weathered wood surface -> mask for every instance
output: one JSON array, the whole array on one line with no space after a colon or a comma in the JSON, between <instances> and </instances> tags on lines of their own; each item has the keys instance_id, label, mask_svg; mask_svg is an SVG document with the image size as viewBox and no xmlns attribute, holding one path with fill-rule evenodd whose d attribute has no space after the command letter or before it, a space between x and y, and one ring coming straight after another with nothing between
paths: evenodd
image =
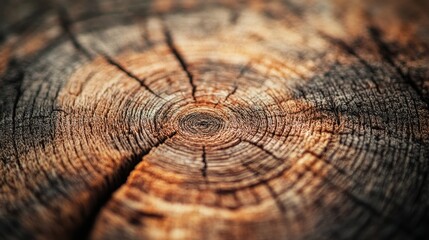
<instances>
[{"instance_id":1,"label":"weathered wood surface","mask_svg":"<svg viewBox=\"0 0 429 240\"><path fill-rule=\"evenodd\" d=\"M79 237L98 239L420 239L429 238L429 70L429 9L425 1L268 1L81 1L55 2L11 0L1 2L0 33L0 239L65 239Z\"/></svg>"}]
</instances>

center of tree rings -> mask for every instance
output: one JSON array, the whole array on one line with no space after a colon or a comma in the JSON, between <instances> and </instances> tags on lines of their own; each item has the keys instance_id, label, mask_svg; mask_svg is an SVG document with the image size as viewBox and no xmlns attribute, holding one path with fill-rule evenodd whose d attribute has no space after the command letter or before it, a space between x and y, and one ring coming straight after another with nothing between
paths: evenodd
<instances>
[{"instance_id":1,"label":"center of tree rings","mask_svg":"<svg viewBox=\"0 0 429 240\"><path fill-rule=\"evenodd\" d=\"M203 137L206 136L211 136L217 133L224 127L225 123L223 119L217 116L213 113L207 112L194 112L186 115L179 120L179 126L181 131L187 134L194 135L198 135Z\"/></svg>"}]
</instances>

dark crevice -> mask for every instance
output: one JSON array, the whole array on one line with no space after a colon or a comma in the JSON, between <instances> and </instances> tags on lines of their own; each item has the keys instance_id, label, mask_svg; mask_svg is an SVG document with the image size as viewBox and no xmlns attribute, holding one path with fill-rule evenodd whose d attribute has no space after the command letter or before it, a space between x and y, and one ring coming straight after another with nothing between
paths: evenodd
<instances>
[{"instance_id":1,"label":"dark crevice","mask_svg":"<svg viewBox=\"0 0 429 240\"><path fill-rule=\"evenodd\" d=\"M238 88L238 87L239 86L235 85L232 91L228 93L229 94L225 97L224 102L226 102L231 95L235 94Z\"/></svg>"},{"instance_id":2,"label":"dark crevice","mask_svg":"<svg viewBox=\"0 0 429 240\"><path fill-rule=\"evenodd\" d=\"M173 138L176 132L174 132L162 138L150 148L139 153L137 153L131 156L128 161L124 160L128 164L124 164L115 174L112 174L113 178L106 176L105 177L107 183L102 190L103 191L98 200L94 205L90 214L82 224L75 232L75 236L73 236L73 239L88 239L96 221L97 217L106 204L112 200L114 193L124 185L125 185L129 176L135 169L138 164L142 162L144 157L149 154L155 149L162 145L169 139ZM152 214L151 218L152 217L160 217Z\"/></svg>"},{"instance_id":3,"label":"dark crevice","mask_svg":"<svg viewBox=\"0 0 429 240\"><path fill-rule=\"evenodd\" d=\"M218 100L218 101L214 106L215 109L221 102L226 102L229 98L231 95L235 94L238 88L237 81L237 80L241 78L247 70L248 70L251 63L252 62L248 62L246 65L241 68L239 74L238 74L234 83L234 87L233 87L232 91L229 92L223 101L222 100Z\"/></svg>"},{"instance_id":4,"label":"dark crevice","mask_svg":"<svg viewBox=\"0 0 429 240\"><path fill-rule=\"evenodd\" d=\"M394 58L394 52L390 48L388 44L382 38L382 34L378 28L373 27L369 27L368 30L372 39L377 46L380 54L384 61L385 61L394 68L397 73L404 81L407 84L415 91L422 101L426 103L426 106L429 106L429 100L424 94L421 89L421 87L417 85L417 83L413 80L408 71L405 72L401 67L401 66L397 64Z\"/></svg>"},{"instance_id":5,"label":"dark crevice","mask_svg":"<svg viewBox=\"0 0 429 240\"><path fill-rule=\"evenodd\" d=\"M182 69L186 74L189 80L192 90L192 96L195 102L196 100L195 94L196 90L196 86L193 81L193 77L192 73L188 70L188 65L185 60L176 47L173 40L172 36L170 32L166 26L164 26L164 32L166 43L173 54L177 60L180 64Z\"/></svg>"},{"instance_id":6,"label":"dark crevice","mask_svg":"<svg viewBox=\"0 0 429 240\"><path fill-rule=\"evenodd\" d=\"M157 213L148 212L140 210L139 209L137 216L138 214L137 218L131 218L132 221L139 224L141 218L150 218L159 219L163 219L167 216Z\"/></svg>"},{"instance_id":7,"label":"dark crevice","mask_svg":"<svg viewBox=\"0 0 429 240\"><path fill-rule=\"evenodd\" d=\"M71 21L65 8L63 7L59 7L58 10L58 16L61 28L62 28L64 32L69 38L76 50L83 54L86 58L91 59L91 55L87 49L80 44L76 37L71 29Z\"/></svg>"},{"instance_id":8,"label":"dark crevice","mask_svg":"<svg viewBox=\"0 0 429 240\"><path fill-rule=\"evenodd\" d=\"M202 160L203 166L201 170L202 175L205 179L207 176L207 164L206 153L205 146L203 146L202 151Z\"/></svg>"},{"instance_id":9,"label":"dark crevice","mask_svg":"<svg viewBox=\"0 0 429 240\"><path fill-rule=\"evenodd\" d=\"M87 49L83 46L82 46L73 33L70 28L71 22L68 17L67 12L64 8L59 8L59 17L61 25L64 31L70 39L76 49L90 59L91 55ZM108 63L114 66L121 71L131 78L137 81L142 87L153 95L159 98L164 99L156 93L144 83L144 79L139 78L117 62L112 58L106 54L98 53L101 55L105 58Z\"/></svg>"},{"instance_id":10,"label":"dark crevice","mask_svg":"<svg viewBox=\"0 0 429 240\"><path fill-rule=\"evenodd\" d=\"M108 63L114 66L118 69L124 73L129 77L137 81L140 85L142 87L153 95L159 98L164 99L159 95L154 92L150 87L145 84L145 79L141 79L129 71L127 69L117 62L112 58L106 54L103 54L104 57Z\"/></svg>"},{"instance_id":11,"label":"dark crevice","mask_svg":"<svg viewBox=\"0 0 429 240\"><path fill-rule=\"evenodd\" d=\"M214 106L215 109L221 102L226 102L231 95L235 94L238 88L238 86L236 85L234 85L234 88L228 93L223 101L222 100L218 100L217 102Z\"/></svg>"}]
</instances>

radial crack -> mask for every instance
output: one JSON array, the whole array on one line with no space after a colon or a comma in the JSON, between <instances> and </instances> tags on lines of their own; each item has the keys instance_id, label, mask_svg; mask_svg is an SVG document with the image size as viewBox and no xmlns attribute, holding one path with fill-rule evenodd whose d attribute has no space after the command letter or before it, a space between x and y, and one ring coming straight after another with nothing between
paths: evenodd
<instances>
[{"instance_id":1,"label":"radial crack","mask_svg":"<svg viewBox=\"0 0 429 240\"><path fill-rule=\"evenodd\" d=\"M234 85L234 88L228 93L223 101L222 100L218 100L216 104L214 106L215 109L221 102L226 102L231 95L235 94L236 90L237 92L238 86L236 85Z\"/></svg>"},{"instance_id":2,"label":"radial crack","mask_svg":"<svg viewBox=\"0 0 429 240\"><path fill-rule=\"evenodd\" d=\"M76 50L77 50L83 54L83 55L89 59L91 59L91 55L87 49L80 44L76 37L71 29L71 21L68 15L68 13L64 7L60 7L58 10L58 16L61 28L62 28L64 32L69 38Z\"/></svg>"},{"instance_id":3,"label":"radial crack","mask_svg":"<svg viewBox=\"0 0 429 240\"><path fill-rule=\"evenodd\" d=\"M237 80L241 78L247 70L248 70L251 63L252 62L249 62L241 68L240 71L236 77L236 80L234 82L234 86L232 90L232 91L229 92L223 101L222 100L218 100L218 101L214 106L215 109L221 102L226 102L231 95L235 94L238 88L237 81Z\"/></svg>"},{"instance_id":4,"label":"radial crack","mask_svg":"<svg viewBox=\"0 0 429 240\"><path fill-rule=\"evenodd\" d=\"M137 81L142 87L153 95L159 98L164 99L159 95L154 92L150 87L145 84L145 79L141 79L129 71L124 67L109 56L105 54L104 53L104 57L108 63L114 66L118 69L124 73L129 77Z\"/></svg>"},{"instance_id":5,"label":"radial crack","mask_svg":"<svg viewBox=\"0 0 429 240\"><path fill-rule=\"evenodd\" d=\"M76 231L77 236L72 237L78 239L86 239L95 224L95 220L99 213L107 203L111 200L114 193L122 186L126 183L129 176L135 169L137 165L143 161L145 156L151 153L155 149L164 144L169 139L173 138L176 132L174 132L162 138L150 148L139 153L132 155L129 159L129 164L127 164L121 168L115 173L113 174L114 178L107 183L108 189L101 195L99 200L95 206L94 205L94 210L91 215L87 218L86 222L82 224L80 231Z\"/></svg>"},{"instance_id":6,"label":"radial crack","mask_svg":"<svg viewBox=\"0 0 429 240\"><path fill-rule=\"evenodd\" d=\"M228 93L229 94L225 97L224 102L226 102L231 95L235 94L236 90L237 92L238 87L239 86L235 85L232 91Z\"/></svg>"},{"instance_id":7,"label":"radial crack","mask_svg":"<svg viewBox=\"0 0 429 240\"><path fill-rule=\"evenodd\" d=\"M80 52L88 58L90 59L91 55L87 49L79 42L74 34L71 30L70 25L71 27L71 22L68 16L68 14L66 10L62 7L60 7L58 11L58 15L60 22L60 24L63 30L67 35L70 39L74 47ZM98 53L101 55L105 58L108 63L114 66L121 71L131 78L137 81L144 89L148 91L153 95L159 98L164 99L160 95L156 94L153 90L146 85L144 81L146 79L141 79L136 76L129 71L117 62L112 58L106 54L102 54Z\"/></svg>"},{"instance_id":8,"label":"radial crack","mask_svg":"<svg viewBox=\"0 0 429 240\"><path fill-rule=\"evenodd\" d=\"M196 90L196 86L193 81L193 77L192 73L188 70L188 65L185 60L176 47L173 40L172 36L170 32L166 26L164 26L164 33L167 45L177 60L179 62L182 69L186 74L189 80L192 90L192 96L195 102L196 100L195 94Z\"/></svg>"},{"instance_id":9,"label":"radial crack","mask_svg":"<svg viewBox=\"0 0 429 240\"><path fill-rule=\"evenodd\" d=\"M202 160L203 166L201 170L202 175L205 179L207 176L207 166L206 153L205 146L203 146L202 151Z\"/></svg>"}]
</instances>

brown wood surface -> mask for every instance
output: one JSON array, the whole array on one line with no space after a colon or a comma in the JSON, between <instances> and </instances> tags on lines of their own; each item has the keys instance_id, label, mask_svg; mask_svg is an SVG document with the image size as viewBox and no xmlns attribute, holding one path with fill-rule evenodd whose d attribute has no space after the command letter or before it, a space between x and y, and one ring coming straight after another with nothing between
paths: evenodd
<instances>
[{"instance_id":1,"label":"brown wood surface","mask_svg":"<svg viewBox=\"0 0 429 240\"><path fill-rule=\"evenodd\" d=\"M428 1L350 1L344 0L224 1L134 1L83 1L1 0L0 9L0 239L64 239L79 238L102 239L428 239L429 235L429 10Z\"/></svg>"}]
</instances>

